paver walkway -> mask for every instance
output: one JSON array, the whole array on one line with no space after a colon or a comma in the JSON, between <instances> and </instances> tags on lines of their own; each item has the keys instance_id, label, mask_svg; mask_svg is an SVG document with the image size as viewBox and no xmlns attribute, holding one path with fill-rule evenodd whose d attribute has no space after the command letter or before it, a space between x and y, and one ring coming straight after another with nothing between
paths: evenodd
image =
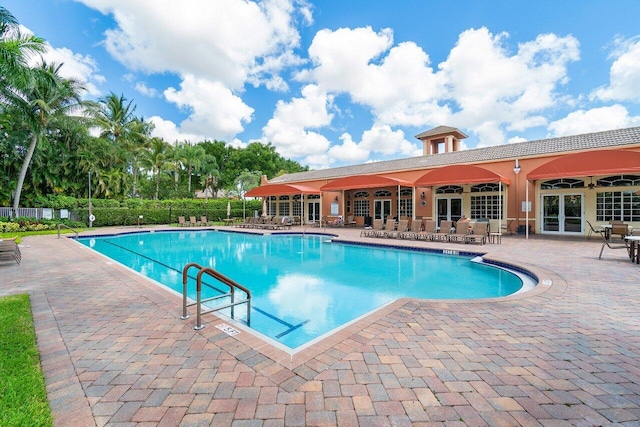
<instances>
[{"instance_id":1,"label":"paver walkway","mask_svg":"<svg viewBox=\"0 0 640 427\"><path fill-rule=\"evenodd\" d=\"M23 264L0 263L0 295L28 292L31 296L39 348L56 426L320 426L462 425L469 426L561 426L640 425L640 266L631 264L623 251L606 251L602 261L598 261L599 241L541 238L504 237L502 245L472 246L490 257L529 268L546 282L525 295L494 301L458 302L402 300L315 346L291 357L244 332L232 338L214 327L215 317L208 315L205 330L193 331L193 320L179 320L181 299L68 239L45 236L22 239ZM347 239L359 239L359 230L330 230ZM410 245L449 247L442 243L406 242Z\"/></svg>"}]
</instances>

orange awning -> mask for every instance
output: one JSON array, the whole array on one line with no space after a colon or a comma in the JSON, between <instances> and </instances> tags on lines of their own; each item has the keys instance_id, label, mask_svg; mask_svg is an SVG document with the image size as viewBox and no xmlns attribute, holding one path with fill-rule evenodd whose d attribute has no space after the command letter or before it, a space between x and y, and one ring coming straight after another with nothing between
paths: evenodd
<instances>
[{"instance_id":1,"label":"orange awning","mask_svg":"<svg viewBox=\"0 0 640 427\"><path fill-rule=\"evenodd\" d=\"M640 152L624 150L599 150L593 151L570 154L548 162L531 171L527 175L527 180L534 180L550 178L573 177L578 177L630 173L640 173Z\"/></svg>"},{"instance_id":2,"label":"orange awning","mask_svg":"<svg viewBox=\"0 0 640 427\"><path fill-rule=\"evenodd\" d=\"M496 173L480 167L471 165L452 165L439 168L428 172L419 178L414 182L414 186L419 187L428 187L440 185L467 184L493 182L501 182L508 185L510 184L510 180Z\"/></svg>"},{"instance_id":3,"label":"orange awning","mask_svg":"<svg viewBox=\"0 0 640 427\"><path fill-rule=\"evenodd\" d=\"M296 184L267 184L254 188L245 193L245 197L262 197L276 195L284 195L307 194L320 194L320 190L307 186Z\"/></svg>"},{"instance_id":4,"label":"orange awning","mask_svg":"<svg viewBox=\"0 0 640 427\"><path fill-rule=\"evenodd\" d=\"M356 189L375 188L394 186L399 186L412 187L412 183L401 179L387 177L380 175L355 175L352 176L335 179L322 186L319 190L324 191L330 191Z\"/></svg>"}]
</instances>

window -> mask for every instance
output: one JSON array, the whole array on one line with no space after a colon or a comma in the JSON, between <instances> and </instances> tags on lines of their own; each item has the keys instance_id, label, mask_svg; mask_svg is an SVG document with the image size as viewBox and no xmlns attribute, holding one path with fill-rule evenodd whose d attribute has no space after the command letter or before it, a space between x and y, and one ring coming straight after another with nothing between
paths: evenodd
<instances>
[{"instance_id":1,"label":"window","mask_svg":"<svg viewBox=\"0 0 640 427\"><path fill-rule=\"evenodd\" d=\"M483 195L481 196L477 195L471 196L471 203L470 212L471 218L501 219L502 204L500 194L496 195Z\"/></svg>"},{"instance_id":2,"label":"window","mask_svg":"<svg viewBox=\"0 0 640 427\"><path fill-rule=\"evenodd\" d=\"M292 215L297 216L301 216L302 214L302 204L300 198L300 196L294 196L293 207L293 211Z\"/></svg>"},{"instance_id":3,"label":"window","mask_svg":"<svg viewBox=\"0 0 640 427\"><path fill-rule=\"evenodd\" d=\"M499 192L500 188L498 183L485 183L481 184L475 185L471 187L470 192L474 193L475 192Z\"/></svg>"},{"instance_id":4,"label":"window","mask_svg":"<svg viewBox=\"0 0 640 427\"><path fill-rule=\"evenodd\" d=\"M597 192L596 205L597 221L603 221L620 220L629 222L632 221L640 221L640 196L634 195L634 191L614 191L610 192Z\"/></svg>"},{"instance_id":5,"label":"window","mask_svg":"<svg viewBox=\"0 0 640 427\"><path fill-rule=\"evenodd\" d=\"M400 217L406 216L407 217L411 218L413 217L413 213L412 206L413 208L412 199L410 198L403 198L398 200L399 206L399 213Z\"/></svg>"},{"instance_id":6,"label":"window","mask_svg":"<svg viewBox=\"0 0 640 427\"><path fill-rule=\"evenodd\" d=\"M391 197L392 194L391 191L387 190L379 190L374 192L374 197Z\"/></svg>"},{"instance_id":7,"label":"window","mask_svg":"<svg viewBox=\"0 0 640 427\"><path fill-rule=\"evenodd\" d=\"M266 214L270 216L275 216L276 214L276 207L277 209L276 202L276 198L275 196L271 196L266 200L268 200L267 205L267 210Z\"/></svg>"},{"instance_id":8,"label":"window","mask_svg":"<svg viewBox=\"0 0 640 427\"><path fill-rule=\"evenodd\" d=\"M370 204L368 199L366 200L354 200L353 203L353 210L354 216L361 217L365 217L370 215Z\"/></svg>"},{"instance_id":9,"label":"window","mask_svg":"<svg viewBox=\"0 0 640 427\"><path fill-rule=\"evenodd\" d=\"M354 193L354 198L367 198L369 197L369 193L366 191L359 191Z\"/></svg>"},{"instance_id":10,"label":"window","mask_svg":"<svg viewBox=\"0 0 640 427\"><path fill-rule=\"evenodd\" d=\"M576 188L584 188L585 184L583 180L579 179L567 178L560 178L562 179L557 179L545 181L541 183L541 190L569 189Z\"/></svg>"},{"instance_id":11,"label":"window","mask_svg":"<svg viewBox=\"0 0 640 427\"><path fill-rule=\"evenodd\" d=\"M640 185L640 175L619 175L615 176L612 176L601 178L597 180L597 186L600 187L626 186L633 186Z\"/></svg>"},{"instance_id":12,"label":"window","mask_svg":"<svg viewBox=\"0 0 640 427\"><path fill-rule=\"evenodd\" d=\"M450 185L448 186L443 186L436 189L435 193L438 194L456 194L454 193L460 194L463 192L463 188L460 186Z\"/></svg>"}]
</instances>

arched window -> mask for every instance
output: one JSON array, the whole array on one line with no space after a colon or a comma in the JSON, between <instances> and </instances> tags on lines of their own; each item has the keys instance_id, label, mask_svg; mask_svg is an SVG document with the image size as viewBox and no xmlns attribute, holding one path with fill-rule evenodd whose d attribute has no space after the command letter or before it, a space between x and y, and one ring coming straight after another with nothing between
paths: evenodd
<instances>
[{"instance_id":1,"label":"arched window","mask_svg":"<svg viewBox=\"0 0 640 427\"><path fill-rule=\"evenodd\" d=\"M455 193L461 194L463 191L463 187L459 186L451 185L446 186L438 187L435 191L436 194L457 194Z\"/></svg>"},{"instance_id":2,"label":"arched window","mask_svg":"<svg viewBox=\"0 0 640 427\"><path fill-rule=\"evenodd\" d=\"M392 193L388 190L378 190L374 192L374 197L391 197L392 195Z\"/></svg>"},{"instance_id":3,"label":"arched window","mask_svg":"<svg viewBox=\"0 0 640 427\"><path fill-rule=\"evenodd\" d=\"M585 188L585 183L582 179L566 178L562 178L558 179L548 180L541 183L541 190L569 189L576 188Z\"/></svg>"}]
</instances>

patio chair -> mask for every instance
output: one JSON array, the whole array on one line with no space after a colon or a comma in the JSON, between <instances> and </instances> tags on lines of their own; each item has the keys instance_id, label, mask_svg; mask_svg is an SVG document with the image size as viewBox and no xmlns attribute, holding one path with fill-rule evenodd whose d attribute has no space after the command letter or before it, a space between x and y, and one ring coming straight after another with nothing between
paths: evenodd
<instances>
[{"instance_id":1,"label":"patio chair","mask_svg":"<svg viewBox=\"0 0 640 427\"><path fill-rule=\"evenodd\" d=\"M413 219L410 224L409 229L405 232L400 233L399 238L406 239L417 239L417 234L422 231L422 219Z\"/></svg>"},{"instance_id":2,"label":"patio chair","mask_svg":"<svg viewBox=\"0 0 640 427\"><path fill-rule=\"evenodd\" d=\"M375 237L384 238L388 237L388 233L392 231L395 231L395 219L388 217L386 220L383 230L378 231L375 235Z\"/></svg>"},{"instance_id":3,"label":"patio chair","mask_svg":"<svg viewBox=\"0 0 640 427\"><path fill-rule=\"evenodd\" d=\"M467 234L464 238L465 243L478 242L482 244L486 243L488 227L489 223L485 221L477 221L473 224L471 233Z\"/></svg>"},{"instance_id":4,"label":"patio chair","mask_svg":"<svg viewBox=\"0 0 640 427\"><path fill-rule=\"evenodd\" d=\"M186 221L184 216L179 216L178 219L178 224L176 224L180 227L186 227L188 225Z\"/></svg>"},{"instance_id":5,"label":"patio chair","mask_svg":"<svg viewBox=\"0 0 640 427\"><path fill-rule=\"evenodd\" d=\"M441 221L440 228L438 232L432 234L432 240L444 241L448 242L449 238L453 225L452 221L448 220L443 220L445 221Z\"/></svg>"},{"instance_id":6,"label":"patio chair","mask_svg":"<svg viewBox=\"0 0 640 427\"><path fill-rule=\"evenodd\" d=\"M21 262L21 253L18 245L15 240L11 239L8 240L4 239L0 241L0 259L14 259L19 265Z\"/></svg>"},{"instance_id":7,"label":"patio chair","mask_svg":"<svg viewBox=\"0 0 640 427\"><path fill-rule=\"evenodd\" d=\"M347 216L346 221L345 219L344 226L347 227L356 227L357 224L355 219L353 215L349 215L351 216Z\"/></svg>"},{"instance_id":8,"label":"patio chair","mask_svg":"<svg viewBox=\"0 0 640 427\"><path fill-rule=\"evenodd\" d=\"M201 216L201 219L199 225L203 226L207 226L211 224L208 221L206 216Z\"/></svg>"},{"instance_id":9,"label":"patio chair","mask_svg":"<svg viewBox=\"0 0 640 427\"><path fill-rule=\"evenodd\" d=\"M593 233L594 234L599 234L603 236L605 232L605 228L603 226L597 225L594 227L588 220L586 221L589 227L588 235L587 238L590 239Z\"/></svg>"},{"instance_id":10,"label":"patio chair","mask_svg":"<svg viewBox=\"0 0 640 427\"><path fill-rule=\"evenodd\" d=\"M469 234L470 228L470 220L466 219L462 219L457 221L455 227L455 231L449 235L449 241L456 242L466 242L465 237Z\"/></svg>"},{"instance_id":11,"label":"patio chair","mask_svg":"<svg viewBox=\"0 0 640 427\"><path fill-rule=\"evenodd\" d=\"M628 232L628 226L625 224L612 224L611 231L609 238L607 239L603 232L602 237L603 241L598 259L600 260L605 246L611 249L626 249L629 256L630 254L630 247L628 242L624 238Z\"/></svg>"},{"instance_id":12,"label":"patio chair","mask_svg":"<svg viewBox=\"0 0 640 427\"><path fill-rule=\"evenodd\" d=\"M362 237L375 237L378 232L382 231L383 227L383 220L381 219L374 219L373 221L372 228L363 230L360 235Z\"/></svg>"},{"instance_id":13,"label":"patio chair","mask_svg":"<svg viewBox=\"0 0 640 427\"><path fill-rule=\"evenodd\" d=\"M189 226L197 226L198 224L198 222L195 216L192 216L190 217Z\"/></svg>"},{"instance_id":14,"label":"patio chair","mask_svg":"<svg viewBox=\"0 0 640 427\"><path fill-rule=\"evenodd\" d=\"M409 220L405 219L402 219L398 222L397 229L386 232L385 230L385 234L384 237L389 238L400 238L401 234L405 233L408 231L409 225Z\"/></svg>"},{"instance_id":15,"label":"patio chair","mask_svg":"<svg viewBox=\"0 0 640 427\"><path fill-rule=\"evenodd\" d=\"M436 221L432 220L423 220L423 230L416 234L416 240L433 240L433 234L437 233L436 225Z\"/></svg>"}]
</instances>

